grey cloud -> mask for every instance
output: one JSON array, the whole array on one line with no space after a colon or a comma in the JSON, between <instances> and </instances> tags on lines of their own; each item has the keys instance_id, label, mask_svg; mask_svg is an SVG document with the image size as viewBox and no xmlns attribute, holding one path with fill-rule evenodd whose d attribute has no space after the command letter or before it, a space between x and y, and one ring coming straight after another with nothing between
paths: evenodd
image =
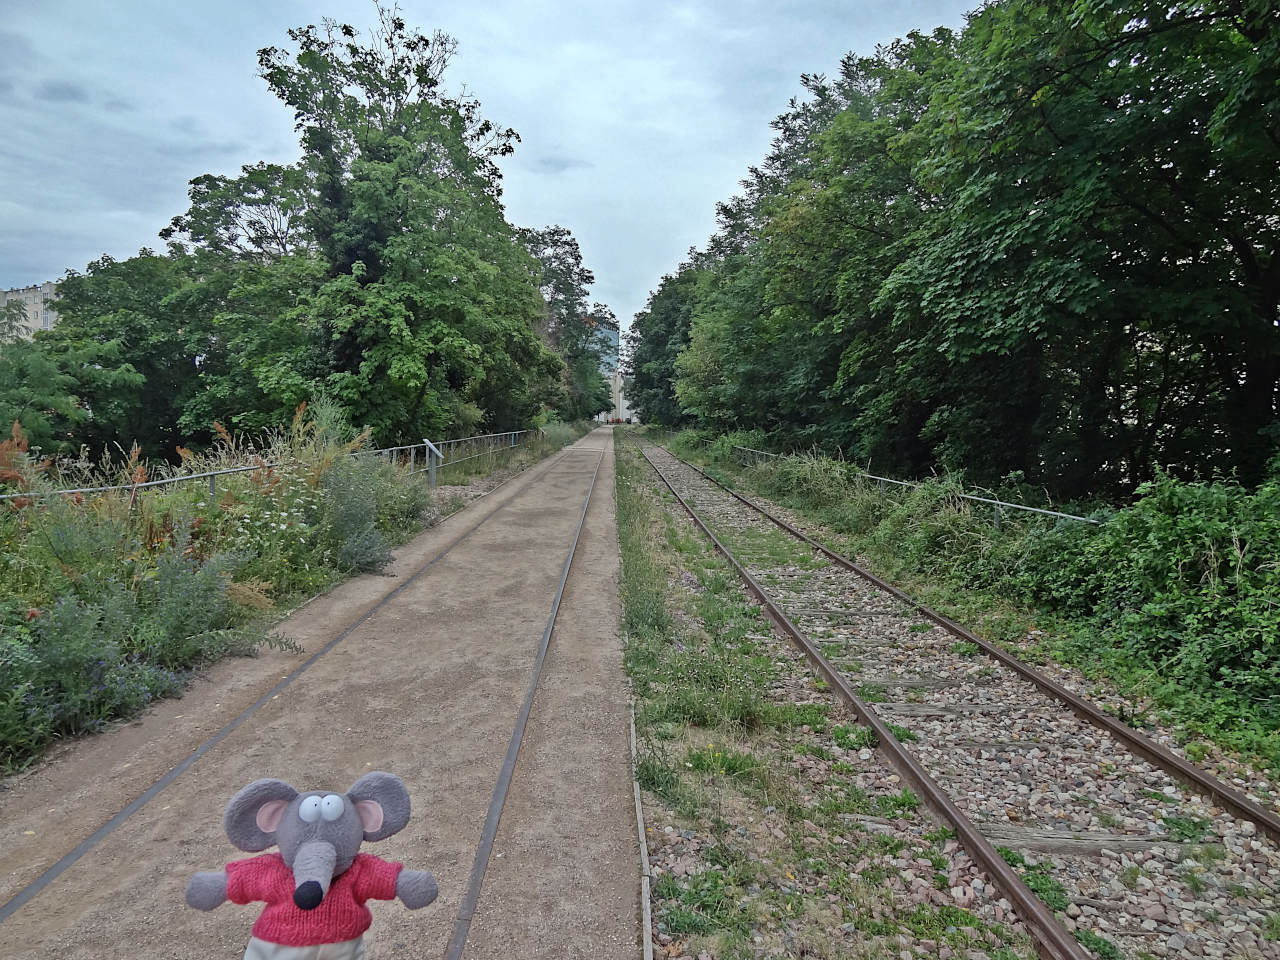
<instances>
[{"instance_id":1,"label":"grey cloud","mask_svg":"<svg viewBox=\"0 0 1280 960\"><path fill-rule=\"evenodd\" d=\"M590 162L580 159L566 156L552 155L544 155L535 159L534 164L539 170L553 174L559 174L571 169L588 168L594 166Z\"/></svg>"},{"instance_id":2,"label":"grey cloud","mask_svg":"<svg viewBox=\"0 0 1280 960\"><path fill-rule=\"evenodd\" d=\"M136 109L136 105L131 101L127 99L119 97L112 97L105 100L102 105L104 109L115 113L126 112L132 112Z\"/></svg>"},{"instance_id":3,"label":"grey cloud","mask_svg":"<svg viewBox=\"0 0 1280 960\"><path fill-rule=\"evenodd\" d=\"M4 77L0 77L0 96L6 96L12 93L15 89L14 82L10 79Z\"/></svg>"},{"instance_id":4,"label":"grey cloud","mask_svg":"<svg viewBox=\"0 0 1280 960\"><path fill-rule=\"evenodd\" d=\"M87 103L90 98L89 90L81 85L70 81L57 79L49 79L41 82L36 91L37 99L53 102L74 102Z\"/></svg>"},{"instance_id":5,"label":"grey cloud","mask_svg":"<svg viewBox=\"0 0 1280 960\"><path fill-rule=\"evenodd\" d=\"M25 36L12 31L0 30L0 62L10 66L25 67L35 63L36 56L32 46Z\"/></svg>"}]
</instances>

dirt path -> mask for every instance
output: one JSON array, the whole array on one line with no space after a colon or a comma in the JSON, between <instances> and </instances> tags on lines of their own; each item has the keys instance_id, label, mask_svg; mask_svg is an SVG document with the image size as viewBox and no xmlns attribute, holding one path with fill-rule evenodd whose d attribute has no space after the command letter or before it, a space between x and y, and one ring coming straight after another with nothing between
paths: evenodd
<instances>
[{"instance_id":1,"label":"dirt path","mask_svg":"<svg viewBox=\"0 0 1280 960\"><path fill-rule=\"evenodd\" d=\"M544 668L464 957L468 960L497 960L526 955L615 960L638 957L638 860L628 740L629 723L621 647L606 625L617 624L621 612L614 584L620 567L615 516L614 465L611 450L601 469Z\"/></svg>"},{"instance_id":2,"label":"dirt path","mask_svg":"<svg viewBox=\"0 0 1280 960\"><path fill-rule=\"evenodd\" d=\"M221 834L221 810L234 790L260 776L278 776L302 788L344 788L369 769L389 769L406 780L415 811L407 830L367 850L436 872L442 893L436 905L413 915L397 904L374 903L369 956L438 957L442 954L468 874L486 808L588 484L602 450L612 450L608 432L596 432L415 540L401 551L388 576L356 578L302 609L281 628L313 654L349 629L343 639L0 925L0 957L239 957L259 908L225 905L211 915L185 908L181 896L189 874L240 857ZM302 657L273 654L222 664L182 700L164 704L135 724L71 745L0 795L0 901L7 901L301 665ZM611 570L576 563L569 582L583 591L573 619L594 625L595 638L615 647L616 591ZM575 882L577 863L539 862L527 875L562 888ZM526 955L569 955L565 943L526 943ZM456 541L454 549L410 582L422 564ZM632 878L634 859L616 867ZM611 829L629 837L626 819ZM403 590L374 611L388 593Z\"/></svg>"}]
</instances>

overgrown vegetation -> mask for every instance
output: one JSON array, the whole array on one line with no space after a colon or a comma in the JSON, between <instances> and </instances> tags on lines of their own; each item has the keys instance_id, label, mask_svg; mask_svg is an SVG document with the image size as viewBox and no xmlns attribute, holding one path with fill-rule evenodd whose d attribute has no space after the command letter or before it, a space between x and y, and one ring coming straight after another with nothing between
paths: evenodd
<instances>
[{"instance_id":1,"label":"overgrown vegetation","mask_svg":"<svg viewBox=\"0 0 1280 960\"><path fill-rule=\"evenodd\" d=\"M1127 496L1164 470L1183 479L1232 475L1249 488L1276 476L1268 465L1280 447L1280 219L1280 21L1270 0L1082 0L1072 3L1000 0L975 6L962 30L921 31L800 77L803 91L773 123L770 153L746 172L742 193L717 205L719 231L660 284L632 326L631 403L645 423L759 430L780 449L814 445L898 478L965 470L968 480L991 487L1014 470L1065 499L1100 494Z\"/></svg>"},{"instance_id":2,"label":"overgrown vegetation","mask_svg":"<svg viewBox=\"0 0 1280 960\"><path fill-rule=\"evenodd\" d=\"M158 698L180 692L191 670L231 653L250 653L264 644L293 647L266 632L275 615L352 573L380 569L391 558L391 548L453 505L435 503L422 475L414 477L389 460L358 454L368 437L349 428L336 405L322 403L298 411L289 430L269 434L264 444L254 446L224 430L207 454L186 453L183 469L190 472L260 464L259 469L218 477L214 495L203 480L145 490L16 500L0 505L0 771L26 765L53 740L100 729L107 721L130 716ZM136 448L124 459L70 465L57 479L57 487L139 483L149 477ZM20 432L0 445L0 481L8 488L32 492L51 488L46 462L30 457ZM566 426L556 436L516 452L521 457L536 456L579 434Z\"/></svg>"},{"instance_id":3,"label":"overgrown vegetation","mask_svg":"<svg viewBox=\"0 0 1280 960\"><path fill-rule=\"evenodd\" d=\"M841 539L834 545L847 554L866 557L875 571L910 589L925 601L981 627L987 637L1021 645L1023 654L1036 657L1038 647L1094 676L1108 676L1136 699L1172 716L1192 735L1203 735L1274 765L1280 761L1280 564L1280 483L1266 483L1251 491L1230 483L1185 482L1163 475L1141 487L1130 507L1097 511L1098 526L1005 511L996 527L989 507L960 500L956 478L935 478L912 490L886 489L857 475L849 464L813 455L761 460L742 467L731 446L760 438L732 434L707 445L691 432L677 437L672 448L762 495L816 519ZM995 491L1026 503L1028 489L1016 486ZM1026 644L1030 630L1039 641Z\"/></svg>"}]
</instances>

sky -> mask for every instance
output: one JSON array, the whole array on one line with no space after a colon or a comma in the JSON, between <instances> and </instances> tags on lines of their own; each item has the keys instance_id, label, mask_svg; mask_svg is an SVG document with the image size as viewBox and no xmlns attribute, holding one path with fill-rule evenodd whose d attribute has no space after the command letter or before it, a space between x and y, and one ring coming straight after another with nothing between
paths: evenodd
<instances>
[{"instance_id":1,"label":"sky","mask_svg":"<svg viewBox=\"0 0 1280 960\"><path fill-rule=\"evenodd\" d=\"M454 35L460 48L444 79L447 87L476 95L487 118L518 131L523 141L502 164L508 220L519 226L563 225L573 232L597 281L591 296L610 305L626 327L660 280L715 231L715 204L738 192L738 182L769 150L771 121L801 89L801 73L834 73L845 52L868 53L913 29L959 28L977 0L866 0L772 3L749 0L695 3L511 0L401 0L401 13L411 27ZM0 289L52 280L105 254L124 259L145 246L164 247L156 233L187 208L187 182L202 173L235 174L243 163L296 161L299 153L291 115L256 74L259 47L287 45L286 29L330 17L365 29L376 19L372 0L187 0L0 0Z\"/></svg>"}]
</instances>

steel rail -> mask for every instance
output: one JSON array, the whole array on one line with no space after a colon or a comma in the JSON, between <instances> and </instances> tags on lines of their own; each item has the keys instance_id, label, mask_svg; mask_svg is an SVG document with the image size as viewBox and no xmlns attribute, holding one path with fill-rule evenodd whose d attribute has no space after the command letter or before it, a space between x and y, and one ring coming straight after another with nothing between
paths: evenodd
<instances>
[{"instance_id":1,"label":"steel rail","mask_svg":"<svg viewBox=\"0 0 1280 960\"><path fill-rule=\"evenodd\" d=\"M0 906L0 924L5 921L81 858L99 844L196 762L282 692L313 665L370 618L511 503L522 491L548 474L553 467L569 455L567 451L545 465L541 474L529 478L515 494L465 531L393 589L388 592L363 614L280 681L131 801L74 848ZM495 494L519 474L515 474L477 500Z\"/></svg>"},{"instance_id":2,"label":"steel rail","mask_svg":"<svg viewBox=\"0 0 1280 960\"><path fill-rule=\"evenodd\" d=\"M814 668L853 710L861 722L875 732L879 748L897 772L914 786L925 804L955 828L957 838L976 865L987 873L1006 898L1014 905L1019 917L1031 932L1042 955L1050 960L1090 960L1091 955L1059 924L1051 910L1036 895L923 767L915 757L902 746L887 724L870 705L863 701L842 674L836 670L807 636L798 629L771 597L729 550L721 542L642 448L641 453L681 506L716 549L733 567L751 594L759 600L771 620L807 658Z\"/></svg>"},{"instance_id":3,"label":"steel rail","mask_svg":"<svg viewBox=\"0 0 1280 960\"><path fill-rule=\"evenodd\" d=\"M976 645L987 654L1039 688L1067 705L1077 716L1109 733L1133 752L1212 799L1238 818L1251 821L1274 841L1280 842L1280 818L1246 796L1110 715L996 645L913 598L901 590L772 514L756 503L728 487L696 466L667 451L671 456L796 538L801 540L832 561L907 604L957 638Z\"/></svg>"},{"instance_id":4,"label":"steel rail","mask_svg":"<svg viewBox=\"0 0 1280 960\"><path fill-rule=\"evenodd\" d=\"M533 705L538 685L571 567L577 550L600 468L606 451L602 449L590 482L574 534L555 593L546 626L537 649L525 697L518 713L504 760L491 799L467 886L445 952L445 960L461 960L477 905L526 727Z\"/></svg>"}]
</instances>

